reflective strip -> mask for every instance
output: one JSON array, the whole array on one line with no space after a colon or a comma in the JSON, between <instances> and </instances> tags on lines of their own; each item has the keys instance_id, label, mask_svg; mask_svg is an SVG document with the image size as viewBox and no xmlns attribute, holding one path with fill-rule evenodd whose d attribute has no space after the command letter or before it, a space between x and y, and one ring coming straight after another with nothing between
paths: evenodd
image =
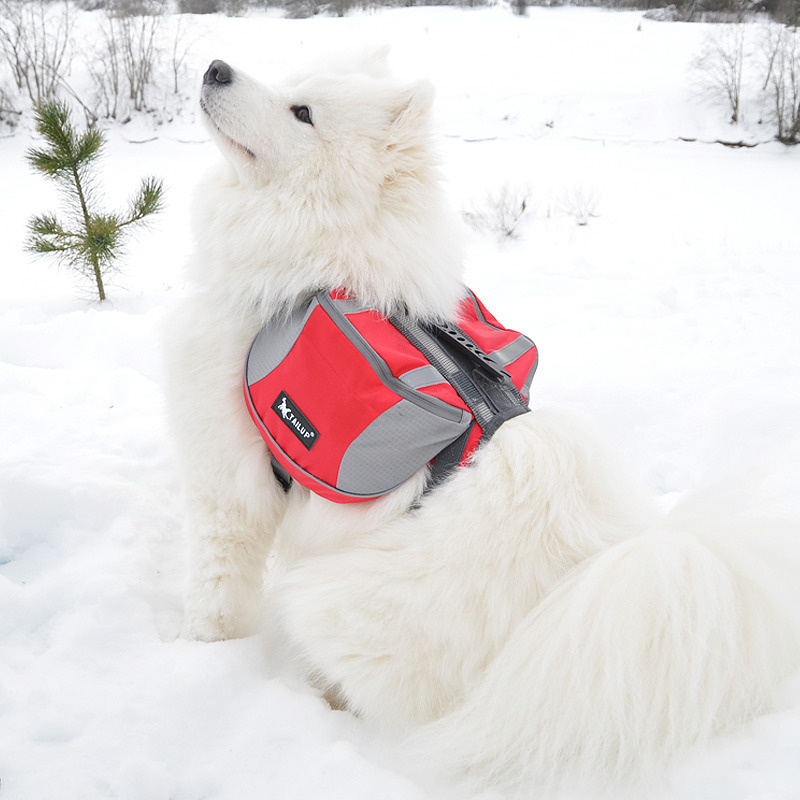
<instances>
[{"instance_id":1,"label":"reflective strip","mask_svg":"<svg viewBox=\"0 0 800 800\"><path fill-rule=\"evenodd\" d=\"M433 365L428 364L411 370L398 377L403 383L412 388L417 389L447 382Z\"/></svg>"},{"instance_id":2,"label":"reflective strip","mask_svg":"<svg viewBox=\"0 0 800 800\"><path fill-rule=\"evenodd\" d=\"M522 334L518 338L506 345L490 353L503 367L515 361L531 349L533 345L532 341Z\"/></svg>"},{"instance_id":3,"label":"reflective strip","mask_svg":"<svg viewBox=\"0 0 800 800\"><path fill-rule=\"evenodd\" d=\"M477 319L488 327L497 330L502 330L488 321L482 311L476 296L472 290L467 289L467 299L473 306Z\"/></svg>"},{"instance_id":4,"label":"reflective strip","mask_svg":"<svg viewBox=\"0 0 800 800\"><path fill-rule=\"evenodd\" d=\"M537 358L529 372L520 390L520 391L529 402L530 398L530 388L538 366L538 352L537 354Z\"/></svg>"},{"instance_id":5,"label":"reflective strip","mask_svg":"<svg viewBox=\"0 0 800 800\"><path fill-rule=\"evenodd\" d=\"M341 315L359 313L366 311L371 311L376 314L380 313L373 308L362 303L355 299L349 298L333 298L326 294L326 298L337 310Z\"/></svg>"}]
</instances>

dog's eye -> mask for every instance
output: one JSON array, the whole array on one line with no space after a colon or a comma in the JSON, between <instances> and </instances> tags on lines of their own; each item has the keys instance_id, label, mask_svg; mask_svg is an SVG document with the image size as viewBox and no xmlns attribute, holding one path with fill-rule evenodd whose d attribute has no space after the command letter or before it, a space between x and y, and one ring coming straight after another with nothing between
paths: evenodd
<instances>
[{"instance_id":1,"label":"dog's eye","mask_svg":"<svg viewBox=\"0 0 800 800\"><path fill-rule=\"evenodd\" d=\"M306 124L313 125L310 109L304 105L291 105L291 110L296 118L300 121Z\"/></svg>"}]
</instances>

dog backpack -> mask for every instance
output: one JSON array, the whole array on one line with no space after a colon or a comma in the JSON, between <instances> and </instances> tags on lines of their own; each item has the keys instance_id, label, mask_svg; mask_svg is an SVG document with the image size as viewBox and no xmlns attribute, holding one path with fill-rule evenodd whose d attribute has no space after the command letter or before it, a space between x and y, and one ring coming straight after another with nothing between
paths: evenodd
<instances>
[{"instance_id":1,"label":"dog backpack","mask_svg":"<svg viewBox=\"0 0 800 800\"><path fill-rule=\"evenodd\" d=\"M340 291L321 292L287 318L267 324L256 337L247 356L244 389L248 410L273 456L276 475L287 490L293 479L329 500L344 503L373 499L391 492L429 462L436 483L469 458L482 439L486 441L503 421L527 411L528 390L538 362L537 350L530 338L501 326L470 291L459 305L455 324L421 325L402 315L387 317Z\"/></svg>"}]
</instances>

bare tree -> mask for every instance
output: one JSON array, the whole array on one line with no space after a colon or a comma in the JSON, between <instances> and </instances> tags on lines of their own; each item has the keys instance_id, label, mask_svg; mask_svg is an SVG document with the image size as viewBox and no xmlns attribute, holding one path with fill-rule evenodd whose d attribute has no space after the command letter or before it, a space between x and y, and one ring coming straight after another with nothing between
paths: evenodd
<instances>
[{"instance_id":1,"label":"bare tree","mask_svg":"<svg viewBox=\"0 0 800 800\"><path fill-rule=\"evenodd\" d=\"M108 7L100 29L99 45L88 61L88 69L93 79L97 95L95 103L97 114L102 117L125 118L136 112L151 110L153 103L150 96L155 84L158 64L163 55L159 46L159 37L162 19L160 4L150 1L117 0Z\"/></svg>"},{"instance_id":2,"label":"bare tree","mask_svg":"<svg viewBox=\"0 0 800 800\"><path fill-rule=\"evenodd\" d=\"M203 14L212 14L221 12L229 16L236 16L246 11L253 3L249 0L178 0L178 9L180 13Z\"/></svg>"},{"instance_id":3,"label":"bare tree","mask_svg":"<svg viewBox=\"0 0 800 800\"><path fill-rule=\"evenodd\" d=\"M116 39L118 43L121 62L130 102L134 111L145 111L147 99L147 89L153 82L153 73L157 52L157 36L161 20L161 8L156 2L139 3L135 14L119 14L111 17L112 27L116 27Z\"/></svg>"},{"instance_id":4,"label":"bare tree","mask_svg":"<svg viewBox=\"0 0 800 800\"><path fill-rule=\"evenodd\" d=\"M95 102L95 112L98 117L109 118L118 118L122 94L123 77L122 72L122 61L116 31L110 19L106 17L101 24L99 42L94 51L87 56L87 68L91 76L96 95Z\"/></svg>"},{"instance_id":5,"label":"bare tree","mask_svg":"<svg viewBox=\"0 0 800 800\"><path fill-rule=\"evenodd\" d=\"M723 99L731 113L730 123L735 124L740 122L743 79L746 51L746 39L747 25L735 23L716 26L706 39L700 55L693 64L699 86L717 99Z\"/></svg>"},{"instance_id":6,"label":"bare tree","mask_svg":"<svg viewBox=\"0 0 800 800\"><path fill-rule=\"evenodd\" d=\"M178 94L180 90L180 80L184 67L184 63L190 49L191 43L187 40L186 31L183 24L185 19L184 15L179 15L177 19L177 23L172 41L171 54L171 63L173 82L173 93Z\"/></svg>"},{"instance_id":7,"label":"bare tree","mask_svg":"<svg viewBox=\"0 0 800 800\"><path fill-rule=\"evenodd\" d=\"M764 79L763 88L767 95L767 100L770 116L776 127L776 139L786 143L797 143L800 139L800 29L777 24L768 26L762 42L762 59L764 66Z\"/></svg>"},{"instance_id":8,"label":"bare tree","mask_svg":"<svg viewBox=\"0 0 800 800\"><path fill-rule=\"evenodd\" d=\"M9 66L17 88L26 93L34 104L55 96L71 60L70 45L72 23L68 2L49 3L44 0L0 0L0 55Z\"/></svg>"},{"instance_id":9,"label":"bare tree","mask_svg":"<svg viewBox=\"0 0 800 800\"><path fill-rule=\"evenodd\" d=\"M15 109L11 99L3 86L0 86L0 123L4 124L10 127L15 127L21 112Z\"/></svg>"}]
</instances>

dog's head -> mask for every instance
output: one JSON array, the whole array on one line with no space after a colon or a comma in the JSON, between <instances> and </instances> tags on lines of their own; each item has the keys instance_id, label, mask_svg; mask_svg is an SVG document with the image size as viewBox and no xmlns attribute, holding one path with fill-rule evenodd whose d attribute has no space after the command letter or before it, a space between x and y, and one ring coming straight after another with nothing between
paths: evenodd
<instances>
[{"instance_id":1,"label":"dog's head","mask_svg":"<svg viewBox=\"0 0 800 800\"><path fill-rule=\"evenodd\" d=\"M302 78L279 87L267 87L223 61L214 60L204 75L200 103L210 132L242 182L257 189L272 183L311 211L334 206L339 214L351 203L356 203L361 211L422 178L431 161L428 144L430 110L434 91L426 81L402 86L381 75L380 65L373 61L360 65L357 71L334 69Z\"/></svg>"},{"instance_id":2,"label":"dog's head","mask_svg":"<svg viewBox=\"0 0 800 800\"><path fill-rule=\"evenodd\" d=\"M318 288L346 286L365 302L381 309L407 308L425 316L445 316L460 297L460 247L442 187L430 135L433 92L428 82L399 83L386 75L385 56L338 63L274 86L265 86L223 61L212 61L202 81L201 104L208 128L231 168L210 176L195 199L195 221L204 263L219 282L235 287L251 303L287 306Z\"/></svg>"}]
</instances>

